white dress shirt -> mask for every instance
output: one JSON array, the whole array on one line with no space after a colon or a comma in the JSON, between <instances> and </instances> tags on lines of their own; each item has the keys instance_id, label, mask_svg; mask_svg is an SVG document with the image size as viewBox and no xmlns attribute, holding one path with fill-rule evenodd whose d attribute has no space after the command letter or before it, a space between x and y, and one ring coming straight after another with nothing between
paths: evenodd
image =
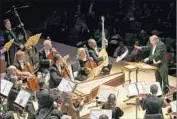
<instances>
[{"instance_id":1,"label":"white dress shirt","mask_svg":"<svg viewBox=\"0 0 177 119\"><path fill-rule=\"evenodd\" d=\"M23 60L19 60L20 65L23 70L25 65L25 64Z\"/></svg>"},{"instance_id":2,"label":"white dress shirt","mask_svg":"<svg viewBox=\"0 0 177 119\"><path fill-rule=\"evenodd\" d=\"M45 50L46 57L50 54L50 50Z\"/></svg>"}]
</instances>

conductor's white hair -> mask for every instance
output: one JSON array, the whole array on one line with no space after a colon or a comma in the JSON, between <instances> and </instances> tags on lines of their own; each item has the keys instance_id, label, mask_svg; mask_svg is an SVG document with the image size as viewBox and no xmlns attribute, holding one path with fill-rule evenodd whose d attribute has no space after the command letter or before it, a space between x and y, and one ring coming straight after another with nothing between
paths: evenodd
<instances>
[{"instance_id":1,"label":"conductor's white hair","mask_svg":"<svg viewBox=\"0 0 177 119\"><path fill-rule=\"evenodd\" d=\"M149 38L151 38L155 39L159 41L159 37L157 35L153 35Z\"/></svg>"}]
</instances>

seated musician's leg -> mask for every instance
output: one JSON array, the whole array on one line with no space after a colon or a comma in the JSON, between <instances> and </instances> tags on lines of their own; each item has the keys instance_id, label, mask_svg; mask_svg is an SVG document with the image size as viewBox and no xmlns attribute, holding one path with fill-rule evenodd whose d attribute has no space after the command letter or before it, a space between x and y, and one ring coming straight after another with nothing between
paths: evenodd
<instances>
[{"instance_id":1,"label":"seated musician's leg","mask_svg":"<svg viewBox=\"0 0 177 119\"><path fill-rule=\"evenodd\" d=\"M78 74L75 79L79 81L83 81L87 79L87 76L79 74Z\"/></svg>"},{"instance_id":2,"label":"seated musician's leg","mask_svg":"<svg viewBox=\"0 0 177 119\"><path fill-rule=\"evenodd\" d=\"M17 96L19 91L18 91L14 89L12 89L9 94L8 98L6 99L8 99L7 102L7 106L8 110L13 111L14 111L14 108L13 103L15 100Z\"/></svg>"},{"instance_id":3,"label":"seated musician's leg","mask_svg":"<svg viewBox=\"0 0 177 119\"><path fill-rule=\"evenodd\" d=\"M6 113L2 115L2 119L14 119L13 111L8 111L10 112L6 112Z\"/></svg>"},{"instance_id":4,"label":"seated musician's leg","mask_svg":"<svg viewBox=\"0 0 177 119\"><path fill-rule=\"evenodd\" d=\"M112 68L112 64L108 64L108 66L103 67L102 72L105 74L109 74Z\"/></svg>"},{"instance_id":5,"label":"seated musician's leg","mask_svg":"<svg viewBox=\"0 0 177 119\"><path fill-rule=\"evenodd\" d=\"M35 115L36 115L34 107L32 102L28 102L26 108L28 109L26 109L28 114L28 118L26 119L35 119Z\"/></svg>"}]
</instances>

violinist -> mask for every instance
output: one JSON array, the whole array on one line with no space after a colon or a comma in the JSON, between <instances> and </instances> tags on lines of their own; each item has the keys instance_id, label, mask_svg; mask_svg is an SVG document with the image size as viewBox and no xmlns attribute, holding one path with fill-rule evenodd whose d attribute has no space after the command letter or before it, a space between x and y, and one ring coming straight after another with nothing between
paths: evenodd
<instances>
[{"instance_id":1,"label":"violinist","mask_svg":"<svg viewBox=\"0 0 177 119\"><path fill-rule=\"evenodd\" d=\"M116 102L117 100L115 95L113 94L109 94L108 99L109 100L102 105L102 109L112 110L112 119L120 119L120 117L124 115L124 112L118 107Z\"/></svg>"},{"instance_id":2,"label":"violinist","mask_svg":"<svg viewBox=\"0 0 177 119\"><path fill-rule=\"evenodd\" d=\"M54 59L53 58L53 57L48 58L49 55L57 52L55 48L52 48L52 45L50 40L45 40L43 43L43 47L39 52L39 57L40 65L40 69L38 69L42 72L48 72L48 70L50 66L50 60Z\"/></svg>"},{"instance_id":3,"label":"violinist","mask_svg":"<svg viewBox=\"0 0 177 119\"><path fill-rule=\"evenodd\" d=\"M60 119L62 115L60 111L56 108L54 106L54 101L58 100L59 98L59 96L57 95L53 95L50 91L45 89L44 87L45 83L41 81L40 83L39 81L39 84L40 90L36 92L37 99L38 103L38 109L37 114L35 119L51 119L51 117L52 115L54 119Z\"/></svg>"},{"instance_id":4,"label":"violinist","mask_svg":"<svg viewBox=\"0 0 177 119\"><path fill-rule=\"evenodd\" d=\"M168 105L165 99L160 98L156 96L156 95L158 91L158 86L155 84L154 84L150 86L150 91L152 94L151 96L145 97L141 98L143 97L139 97L140 103L141 106L143 110L146 110L146 114L162 114L162 108Z\"/></svg>"},{"instance_id":5,"label":"violinist","mask_svg":"<svg viewBox=\"0 0 177 119\"><path fill-rule=\"evenodd\" d=\"M64 98L62 102L61 107L62 113L68 115L72 117L72 119L79 119L80 117L79 112L83 109L84 101L86 99L83 98L80 102L76 103L73 103L72 100L72 93L71 92L67 92L65 93L64 91L63 98Z\"/></svg>"},{"instance_id":6,"label":"violinist","mask_svg":"<svg viewBox=\"0 0 177 119\"><path fill-rule=\"evenodd\" d=\"M77 62L79 66L78 73L76 77L76 80L82 81L86 80L89 73L91 69L86 67L85 66L85 65L88 60L86 53L85 48L79 48L77 53L77 57L76 55Z\"/></svg>"},{"instance_id":7,"label":"violinist","mask_svg":"<svg viewBox=\"0 0 177 119\"><path fill-rule=\"evenodd\" d=\"M104 57L99 57L98 55L101 49L97 47L97 44L95 40L93 39L89 39L88 44L89 48L88 46L88 50L90 57L92 57L94 61L97 61L95 62L99 65L100 62L104 61ZM112 64L108 64L108 66L103 67L102 72L102 73L107 74L109 74L112 68Z\"/></svg>"},{"instance_id":8,"label":"violinist","mask_svg":"<svg viewBox=\"0 0 177 119\"><path fill-rule=\"evenodd\" d=\"M59 54L55 54L53 60L53 64L50 68L50 74L49 87L52 88L56 88L60 83L62 79L63 78L64 78L61 73L64 67L63 68L63 63L62 56Z\"/></svg>"},{"instance_id":9,"label":"violinist","mask_svg":"<svg viewBox=\"0 0 177 119\"><path fill-rule=\"evenodd\" d=\"M4 78L4 79L9 81L13 83L14 84L9 94L8 98L8 102L7 104L8 110L12 111L14 110L13 103L15 100L18 93L20 89L23 84L23 80L19 80L23 77L31 77L32 75L31 73L27 72L22 72L18 70L15 66L12 65L8 67L6 73L5 77ZM24 86L25 88L25 85Z\"/></svg>"}]
</instances>

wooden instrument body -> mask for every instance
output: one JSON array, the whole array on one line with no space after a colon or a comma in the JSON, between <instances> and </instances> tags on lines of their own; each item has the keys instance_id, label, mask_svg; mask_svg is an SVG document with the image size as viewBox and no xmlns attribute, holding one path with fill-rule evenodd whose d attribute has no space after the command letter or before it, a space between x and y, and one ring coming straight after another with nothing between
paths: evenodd
<instances>
[{"instance_id":1,"label":"wooden instrument body","mask_svg":"<svg viewBox=\"0 0 177 119\"><path fill-rule=\"evenodd\" d=\"M71 79L71 77L68 67L64 67L61 71L60 73L62 77L69 79Z\"/></svg>"},{"instance_id":2,"label":"wooden instrument body","mask_svg":"<svg viewBox=\"0 0 177 119\"><path fill-rule=\"evenodd\" d=\"M92 69L98 66L96 62L97 61L91 60L87 60L87 61L84 65L84 67Z\"/></svg>"},{"instance_id":3,"label":"wooden instrument body","mask_svg":"<svg viewBox=\"0 0 177 119\"><path fill-rule=\"evenodd\" d=\"M57 52L55 48L52 48L50 54L47 55L48 60L49 60L53 61L54 55L58 53Z\"/></svg>"},{"instance_id":4,"label":"wooden instrument body","mask_svg":"<svg viewBox=\"0 0 177 119\"><path fill-rule=\"evenodd\" d=\"M49 53L47 57L48 59L49 60L53 60L54 56L56 53L52 52L50 54Z\"/></svg>"},{"instance_id":5,"label":"wooden instrument body","mask_svg":"<svg viewBox=\"0 0 177 119\"><path fill-rule=\"evenodd\" d=\"M39 79L35 76L33 76L29 78L27 84L28 87L34 92L38 90L39 88L39 84L38 86L39 82Z\"/></svg>"},{"instance_id":6,"label":"wooden instrument body","mask_svg":"<svg viewBox=\"0 0 177 119\"><path fill-rule=\"evenodd\" d=\"M25 72L29 72L33 74L33 76L28 78L27 84L28 88L29 88L34 92L38 90L39 88L38 83L39 85L39 80L37 76L34 75L34 69L32 65L30 64L26 64L26 65L23 70Z\"/></svg>"}]
</instances>

